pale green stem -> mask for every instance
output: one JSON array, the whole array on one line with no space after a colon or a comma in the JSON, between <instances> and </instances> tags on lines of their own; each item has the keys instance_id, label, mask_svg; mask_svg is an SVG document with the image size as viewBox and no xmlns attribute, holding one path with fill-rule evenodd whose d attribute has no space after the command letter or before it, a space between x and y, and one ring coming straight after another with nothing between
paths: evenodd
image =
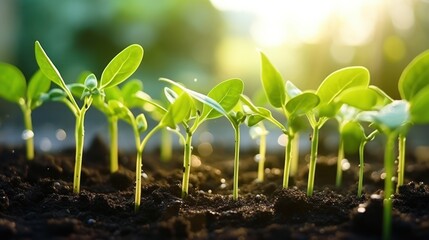
<instances>
[{"instance_id":1,"label":"pale green stem","mask_svg":"<svg viewBox=\"0 0 429 240\"><path fill-rule=\"evenodd\" d=\"M285 149L285 160L284 164L283 183L283 188L288 188L289 182L289 177L291 165L292 157L292 144L294 137L291 133L290 135L287 135L287 143Z\"/></svg>"},{"instance_id":2,"label":"pale green stem","mask_svg":"<svg viewBox=\"0 0 429 240\"><path fill-rule=\"evenodd\" d=\"M31 108L27 107L23 107L24 123L26 131L29 131L30 135L26 136L26 154L27 160L33 160L34 158L34 134L32 125L32 121L31 112L32 114Z\"/></svg>"},{"instance_id":3,"label":"pale green stem","mask_svg":"<svg viewBox=\"0 0 429 240\"><path fill-rule=\"evenodd\" d=\"M189 181L191 165L192 142L192 134L191 132L187 132L184 149L184 155L183 170L182 189L182 198L186 198L188 195Z\"/></svg>"},{"instance_id":4,"label":"pale green stem","mask_svg":"<svg viewBox=\"0 0 429 240\"><path fill-rule=\"evenodd\" d=\"M365 168L364 157L364 149L367 142L365 140L361 142L359 148L359 172L358 189L357 196L361 198L363 186L364 166Z\"/></svg>"},{"instance_id":5,"label":"pale green stem","mask_svg":"<svg viewBox=\"0 0 429 240\"><path fill-rule=\"evenodd\" d=\"M239 161L240 141L240 129L239 124L235 124L234 126L235 136L235 144L234 163L234 167L233 186L233 198L234 200L238 200L239 191L238 186L239 165Z\"/></svg>"},{"instance_id":6,"label":"pale green stem","mask_svg":"<svg viewBox=\"0 0 429 240\"><path fill-rule=\"evenodd\" d=\"M397 185L396 192L398 192L400 185L401 187L404 183L404 179L405 163L406 142L406 138L404 134L400 134L398 139L399 143L399 150L398 169L398 181Z\"/></svg>"},{"instance_id":7,"label":"pale green stem","mask_svg":"<svg viewBox=\"0 0 429 240\"><path fill-rule=\"evenodd\" d=\"M308 179L307 192L307 196L311 196L313 195L314 183L316 166L318 153L318 147L319 129L319 125L315 125L313 128L313 132L311 138L311 148L310 159L309 168Z\"/></svg>"},{"instance_id":8,"label":"pale green stem","mask_svg":"<svg viewBox=\"0 0 429 240\"><path fill-rule=\"evenodd\" d=\"M162 126L158 125L154 128L148 133L140 144L136 142L137 146L136 169L136 177L135 198L135 212L138 212L140 206L141 200L142 170L143 165L142 160L143 152L146 145L148 141L156 132L162 128ZM134 128L134 132L136 141L140 141L138 130Z\"/></svg>"},{"instance_id":9,"label":"pale green stem","mask_svg":"<svg viewBox=\"0 0 429 240\"><path fill-rule=\"evenodd\" d=\"M292 176L296 176L298 172L299 160L299 140L300 136L299 133L295 133L292 142L292 150L293 148L292 155L291 168L290 175Z\"/></svg>"},{"instance_id":10,"label":"pale green stem","mask_svg":"<svg viewBox=\"0 0 429 240\"><path fill-rule=\"evenodd\" d=\"M258 180L259 182L263 182L264 180L264 175L265 167L264 169L266 154L266 135L265 133L260 136L259 149L259 153L258 172ZM262 123L261 126L262 127L263 127ZM263 130L264 131L265 131L264 127Z\"/></svg>"},{"instance_id":11,"label":"pale green stem","mask_svg":"<svg viewBox=\"0 0 429 240\"><path fill-rule=\"evenodd\" d=\"M339 143L337 160L337 164L336 179L336 187L341 187L342 179L342 161L344 158L344 138L340 131Z\"/></svg>"},{"instance_id":12,"label":"pale green stem","mask_svg":"<svg viewBox=\"0 0 429 240\"><path fill-rule=\"evenodd\" d=\"M392 196L394 192L392 179L394 170L394 148L397 134L393 133L389 133L387 136L387 140L385 148L384 158L385 178L384 190L383 213L383 240L387 240L391 239L392 211Z\"/></svg>"},{"instance_id":13,"label":"pale green stem","mask_svg":"<svg viewBox=\"0 0 429 240\"><path fill-rule=\"evenodd\" d=\"M76 146L75 153L75 163L74 172L73 191L76 195L80 192L80 188L81 172L83 154L84 140L84 124L85 114L87 110L87 108L83 107L80 111L77 118L76 117L75 136L75 142Z\"/></svg>"},{"instance_id":14,"label":"pale green stem","mask_svg":"<svg viewBox=\"0 0 429 240\"><path fill-rule=\"evenodd\" d=\"M118 159L118 118L115 116L110 116L112 117L108 117L109 130L110 138L110 172L112 173L117 172L119 168Z\"/></svg>"},{"instance_id":15,"label":"pale green stem","mask_svg":"<svg viewBox=\"0 0 429 240\"><path fill-rule=\"evenodd\" d=\"M160 156L162 161L164 162L168 162L172 157L172 138L170 133L167 129L163 129L161 132L161 143Z\"/></svg>"}]
</instances>

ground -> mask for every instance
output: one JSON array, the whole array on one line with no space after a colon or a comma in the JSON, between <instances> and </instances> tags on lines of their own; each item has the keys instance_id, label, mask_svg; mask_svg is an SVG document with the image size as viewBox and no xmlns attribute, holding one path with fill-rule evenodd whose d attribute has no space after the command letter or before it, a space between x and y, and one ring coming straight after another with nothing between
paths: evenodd
<instances>
[{"instance_id":1,"label":"ground","mask_svg":"<svg viewBox=\"0 0 429 240\"><path fill-rule=\"evenodd\" d=\"M299 174L292 179L290 188L282 190L282 154L267 156L265 182L255 182L257 165L253 159L255 152L249 151L241 154L240 179L240 197L236 202L232 198L232 152L218 150L215 155L202 159L200 166L191 168L190 193L186 199L181 199L182 155L178 150L169 163L160 161L156 150L145 154L143 169L145 173L142 189L142 204L139 212L134 214L134 154L120 154L121 169L118 173L110 175L107 162L108 156L107 148L97 139L85 153L82 174L82 191L79 195L72 194L72 181L74 162L72 149L53 154L39 154L33 162L25 161L23 153L19 148L0 146L0 239L380 239L382 210L381 190L384 182L376 175L381 171L376 164L368 164L365 168L365 190L363 196L357 197L357 165L344 173L343 188L334 188L335 168L331 156L320 157L316 170L316 187L313 197L306 197L306 169L304 163ZM429 186L421 182L429 177L429 167L424 163L418 163L411 158L406 176L407 182L394 197L393 232L394 239L429 239Z\"/></svg>"}]
</instances>

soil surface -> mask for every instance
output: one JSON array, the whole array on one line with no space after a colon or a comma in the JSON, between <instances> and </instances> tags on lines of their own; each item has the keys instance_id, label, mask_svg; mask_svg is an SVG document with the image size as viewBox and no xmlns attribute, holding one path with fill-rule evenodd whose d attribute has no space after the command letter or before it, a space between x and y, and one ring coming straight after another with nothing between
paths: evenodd
<instances>
[{"instance_id":1,"label":"soil surface","mask_svg":"<svg viewBox=\"0 0 429 240\"><path fill-rule=\"evenodd\" d=\"M382 202L380 194L383 187L381 161L365 165L364 195L357 197L357 159L350 159L351 168L344 172L343 188L334 188L336 166L334 157L320 157L316 172L316 183L314 196L306 197L306 157L302 156L301 172L291 179L291 188L282 189L283 154L267 156L264 182L255 182L257 165L254 159L255 152L240 153L240 197L236 202L232 198L233 153L220 150L215 151L216 155L194 159L191 172L189 197L183 200L180 196L182 173L182 154L179 150L168 163L160 161L156 151L144 153L142 200L140 211L134 214L134 156L126 154L120 156L121 167L118 173L110 174L108 167L108 148L96 139L84 154L81 193L77 195L72 194L72 182L74 163L74 150L53 154L38 154L35 160L30 162L25 160L22 150L0 146L0 239L380 239L382 216ZM429 186L424 184L429 178L429 164L417 162L411 155L407 161L406 183L394 197L393 226L393 239L429 239Z\"/></svg>"}]
</instances>

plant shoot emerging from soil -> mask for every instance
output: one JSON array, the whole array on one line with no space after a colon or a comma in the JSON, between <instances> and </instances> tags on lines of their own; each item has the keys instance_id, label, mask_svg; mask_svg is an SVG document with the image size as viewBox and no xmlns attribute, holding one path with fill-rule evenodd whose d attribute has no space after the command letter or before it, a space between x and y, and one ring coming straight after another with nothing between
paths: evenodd
<instances>
[{"instance_id":1,"label":"plant shoot emerging from soil","mask_svg":"<svg viewBox=\"0 0 429 240\"><path fill-rule=\"evenodd\" d=\"M27 160L34 160L34 136L32 120L32 111L43 103L42 95L50 89L50 82L42 72L38 71L33 75L29 82L28 87L24 76L20 70L14 66L6 63L0 63L0 97L1 97L11 102L18 104L23 114L25 129L22 135L24 140L26 141L26 156Z\"/></svg>"},{"instance_id":2,"label":"plant shoot emerging from soil","mask_svg":"<svg viewBox=\"0 0 429 240\"><path fill-rule=\"evenodd\" d=\"M98 82L94 74L88 75L83 84L76 83L68 86L65 82L57 69L45 52L38 41L35 42L35 53L37 62L42 72L53 82L61 88L59 89L54 89L48 94L49 100L57 100L61 101L67 105L73 113L76 118L75 135L76 153L73 186L73 192L77 194L80 190L81 169L84 141L84 126L85 114L92 104L93 96L103 95L105 89L118 85L129 77L138 67L143 57L143 48L139 45L131 45L115 56L103 71L100 82ZM72 91L80 92L83 103L80 108L76 100L73 96Z\"/></svg>"}]
</instances>

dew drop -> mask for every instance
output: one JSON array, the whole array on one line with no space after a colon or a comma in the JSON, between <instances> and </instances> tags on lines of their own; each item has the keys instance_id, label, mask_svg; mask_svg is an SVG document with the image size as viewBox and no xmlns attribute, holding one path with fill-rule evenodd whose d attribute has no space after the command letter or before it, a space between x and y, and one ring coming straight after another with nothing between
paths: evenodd
<instances>
[{"instance_id":1,"label":"dew drop","mask_svg":"<svg viewBox=\"0 0 429 240\"><path fill-rule=\"evenodd\" d=\"M381 179L385 179L386 177L386 173L381 173L380 177Z\"/></svg>"},{"instance_id":2,"label":"dew drop","mask_svg":"<svg viewBox=\"0 0 429 240\"><path fill-rule=\"evenodd\" d=\"M30 130L26 129L27 130L24 130L22 134L22 138L23 140L27 140L33 138L34 136L34 132Z\"/></svg>"},{"instance_id":3,"label":"dew drop","mask_svg":"<svg viewBox=\"0 0 429 240\"><path fill-rule=\"evenodd\" d=\"M147 179L148 177L148 175L147 174L143 172L141 176L143 177L141 178Z\"/></svg>"},{"instance_id":4,"label":"dew drop","mask_svg":"<svg viewBox=\"0 0 429 240\"><path fill-rule=\"evenodd\" d=\"M224 183L220 185L221 190L222 189L226 188L226 183L225 185Z\"/></svg>"},{"instance_id":5,"label":"dew drop","mask_svg":"<svg viewBox=\"0 0 429 240\"><path fill-rule=\"evenodd\" d=\"M220 181L222 184L226 183L226 181L223 177Z\"/></svg>"},{"instance_id":6,"label":"dew drop","mask_svg":"<svg viewBox=\"0 0 429 240\"><path fill-rule=\"evenodd\" d=\"M256 154L254 157L255 162L259 163L258 162L260 161L261 157L261 155L260 154Z\"/></svg>"},{"instance_id":7,"label":"dew drop","mask_svg":"<svg viewBox=\"0 0 429 240\"><path fill-rule=\"evenodd\" d=\"M344 171L349 170L351 166L350 162L346 159L342 159L341 164L342 170Z\"/></svg>"},{"instance_id":8,"label":"dew drop","mask_svg":"<svg viewBox=\"0 0 429 240\"><path fill-rule=\"evenodd\" d=\"M212 190L210 188L207 192L210 194L212 194Z\"/></svg>"}]
</instances>

